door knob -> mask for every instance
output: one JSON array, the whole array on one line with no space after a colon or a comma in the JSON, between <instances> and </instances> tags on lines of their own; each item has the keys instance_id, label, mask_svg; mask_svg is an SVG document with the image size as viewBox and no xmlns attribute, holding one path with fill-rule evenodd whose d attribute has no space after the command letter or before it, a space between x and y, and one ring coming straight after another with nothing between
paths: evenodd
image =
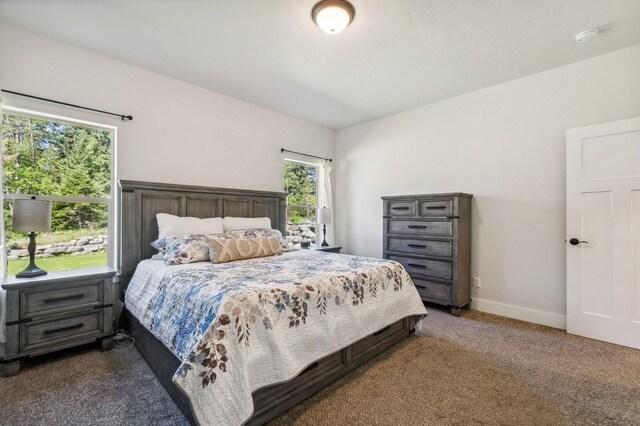
<instances>
[{"instance_id":1,"label":"door knob","mask_svg":"<svg viewBox=\"0 0 640 426\"><path fill-rule=\"evenodd\" d=\"M583 241L579 240L576 238L571 238L569 241L570 244L575 246L580 244L583 243L588 244L588 242L587 241Z\"/></svg>"}]
</instances>

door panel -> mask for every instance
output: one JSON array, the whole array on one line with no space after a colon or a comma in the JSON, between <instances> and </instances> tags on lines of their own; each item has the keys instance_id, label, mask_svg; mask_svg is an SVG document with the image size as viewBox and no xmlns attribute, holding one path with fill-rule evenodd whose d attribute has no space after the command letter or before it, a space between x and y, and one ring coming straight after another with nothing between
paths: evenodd
<instances>
[{"instance_id":1,"label":"door panel","mask_svg":"<svg viewBox=\"0 0 640 426\"><path fill-rule=\"evenodd\" d=\"M586 138L581 141L582 147L582 174L584 179L593 179L617 177L625 177L640 176L640 144L637 143L640 137L640 131L629 132Z\"/></svg>"},{"instance_id":2,"label":"door panel","mask_svg":"<svg viewBox=\"0 0 640 426\"><path fill-rule=\"evenodd\" d=\"M610 317L612 313L611 251L612 232L611 209L611 192L606 192L582 193L582 238L588 238L588 243L580 249L581 259L582 294L581 301L581 312L585 314L598 315Z\"/></svg>"},{"instance_id":3,"label":"door panel","mask_svg":"<svg viewBox=\"0 0 640 426\"><path fill-rule=\"evenodd\" d=\"M567 252L567 332L640 349L640 117L598 125L568 130L567 135ZM573 237L585 242L575 245L569 242Z\"/></svg>"},{"instance_id":4,"label":"door panel","mask_svg":"<svg viewBox=\"0 0 640 426\"><path fill-rule=\"evenodd\" d=\"M633 272L632 307L632 321L640 324L640 190L633 190L632 195L633 235L633 247L632 251L633 255Z\"/></svg>"}]
</instances>

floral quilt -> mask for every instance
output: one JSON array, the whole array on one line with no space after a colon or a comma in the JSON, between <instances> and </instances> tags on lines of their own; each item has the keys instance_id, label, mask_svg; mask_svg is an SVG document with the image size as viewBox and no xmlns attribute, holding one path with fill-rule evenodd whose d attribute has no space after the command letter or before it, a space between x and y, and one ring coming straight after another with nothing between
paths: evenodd
<instances>
[{"instance_id":1,"label":"floral quilt","mask_svg":"<svg viewBox=\"0 0 640 426\"><path fill-rule=\"evenodd\" d=\"M312 363L406 316L427 314L410 277L399 263L386 260L302 250L278 256L219 264L206 262L166 267L161 260L148 260L141 262L128 288L125 301L128 310L183 362L172 380L189 396L194 415L200 425L241 424L253 414L252 392L263 387L291 379Z\"/></svg>"}]
</instances>

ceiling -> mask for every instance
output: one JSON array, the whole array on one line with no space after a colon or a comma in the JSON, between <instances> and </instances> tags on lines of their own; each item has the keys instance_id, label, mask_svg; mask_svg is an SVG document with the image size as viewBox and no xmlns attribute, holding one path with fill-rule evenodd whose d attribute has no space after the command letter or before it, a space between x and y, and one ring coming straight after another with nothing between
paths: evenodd
<instances>
[{"instance_id":1,"label":"ceiling","mask_svg":"<svg viewBox=\"0 0 640 426\"><path fill-rule=\"evenodd\" d=\"M310 13L314 0L0 0L0 20L7 23L246 101L302 118L335 129L342 128L629 46L640 43L640 0L351 0L356 9L355 21L339 35L326 35L310 21ZM587 44L578 44L573 40L577 31L599 26L602 35Z\"/></svg>"}]
</instances>

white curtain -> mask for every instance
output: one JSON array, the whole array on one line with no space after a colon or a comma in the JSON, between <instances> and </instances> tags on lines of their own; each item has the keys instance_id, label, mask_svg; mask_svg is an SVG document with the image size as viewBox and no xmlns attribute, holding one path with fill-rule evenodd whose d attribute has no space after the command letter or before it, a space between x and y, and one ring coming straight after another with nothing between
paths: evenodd
<instances>
[{"instance_id":1,"label":"white curtain","mask_svg":"<svg viewBox=\"0 0 640 426\"><path fill-rule=\"evenodd\" d=\"M327 225L327 232L326 236L327 242L331 245L336 245L337 243L334 239L334 233L335 213L332 207L331 172L331 162L326 160L321 165L322 174L320 184L320 193L321 195L319 208L327 207L331 209L331 225ZM321 241L322 230L318 229L316 238L318 245Z\"/></svg>"},{"instance_id":2,"label":"white curtain","mask_svg":"<svg viewBox=\"0 0 640 426\"><path fill-rule=\"evenodd\" d=\"M4 214L0 214L0 282L2 282L6 272L7 259L6 258L5 235L4 218ZM0 343L5 343L6 339L5 330L6 306L6 293L0 286ZM4 195L2 157L3 159L1 142L2 138L2 99L0 96L0 212L2 212L4 208Z\"/></svg>"}]
</instances>

